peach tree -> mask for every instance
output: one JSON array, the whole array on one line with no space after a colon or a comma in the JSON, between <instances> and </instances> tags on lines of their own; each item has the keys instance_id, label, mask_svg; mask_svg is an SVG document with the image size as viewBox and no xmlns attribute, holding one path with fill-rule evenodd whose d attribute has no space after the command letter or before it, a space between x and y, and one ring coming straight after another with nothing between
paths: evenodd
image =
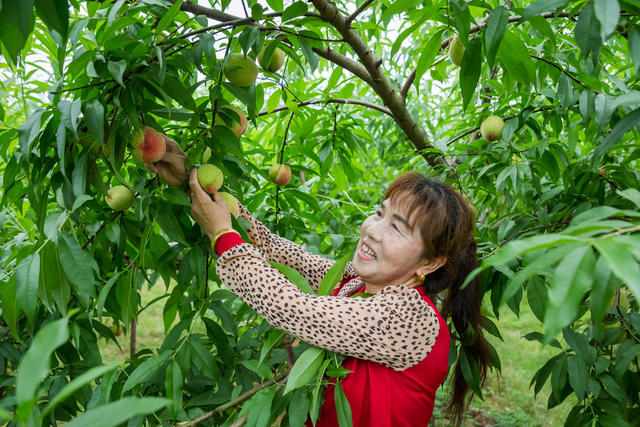
<instances>
[{"instance_id":1,"label":"peach tree","mask_svg":"<svg viewBox=\"0 0 640 427\"><path fill-rule=\"evenodd\" d=\"M211 163L224 173L224 188L273 230L314 252L341 260L324 280L321 292L329 293L357 241L359 225L397 173L415 169L453 184L475 206L481 266L476 272L486 293L485 333L501 337L494 320L506 309L516 312L526 303L540 322L538 330L523 331L523 338L558 350L530 380L535 393L551 382L550 408L574 396L567 424L632 425L640 414L640 314L640 213L638 125L640 121L640 4L635 0L359 0L355 2L268 0L190 2L185 0L1 0L0 5L0 170L3 176L0 197L0 362L0 417L16 425L42 425L70 421L70 425L166 424L255 425L301 425L317 416L324 384L345 374L338 355L325 353L274 329L219 282L209 240L192 220L186 185L169 186L132 157L131 138L144 126L165 134L186 152L188 166ZM465 350L473 334L455 329L450 363L459 364L476 395L482 398L480 374L473 354ZM151 307L161 307L164 339L150 348L136 346L137 320ZM118 366L104 364L100 346L122 328L130 341L130 353ZM112 186L134 193L133 202L111 210L106 199ZM269 168L280 163L290 167L291 181L283 187L269 183ZM481 125L488 116L501 117L500 131L481 136ZM340 424L350 425L348 402L337 392ZM305 291L310 290L303 278L284 266L274 265ZM160 296L143 305L141 297L150 287L161 287ZM249 117L247 131L232 124L243 116ZM241 232L247 223L240 219L234 224ZM497 352L491 368L501 369Z\"/></svg>"}]
</instances>

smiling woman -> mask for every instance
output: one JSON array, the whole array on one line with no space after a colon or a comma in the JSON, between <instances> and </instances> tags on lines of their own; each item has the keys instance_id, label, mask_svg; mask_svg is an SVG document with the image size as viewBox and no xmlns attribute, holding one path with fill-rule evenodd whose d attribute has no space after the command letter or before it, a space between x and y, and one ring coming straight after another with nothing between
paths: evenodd
<instances>
[{"instance_id":1,"label":"smiling woman","mask_svg":"<svg viewBox=\"0 0 640 427\"><path fill-rule=\"evenodd\" d=\"M192 195L192 215L212 241L213 248L221 256L216 264L217 274L225 284L271 324L313 345L347 355L343 366L351 371L340 384L350 404L354 426L426 426L432 415L436 391L447 376L450 335L445 317L449 317L459 336L465 337L462 344L478 361L478 375L482 384L490 353L480 327L482 294L475 280L461 290L464 279L477 265L475 240L472 235L473 216L467 202L451 187L415 173L402 174L392 183L375 213L364 221L354 260L348 264L332 296L305 294L269 264L269 260L285 264L299 271L316 291L334 261L307 252L300 246L273 234L241 205L239 214L252 225L246 232L251 241L247 243L233 230L229 210L223 198L216 191L210 196L201 189L195 169L190 176ZM457 425L468 403L469 388L458 363L453 374L453 388L448 410ZM338 426L333 385L325 388L323 405L316 426ZM348 298L364 291L373 295L368 298ZM440 311L431 299L436 297L443 301Z\"/></svg>"}]
</instances>

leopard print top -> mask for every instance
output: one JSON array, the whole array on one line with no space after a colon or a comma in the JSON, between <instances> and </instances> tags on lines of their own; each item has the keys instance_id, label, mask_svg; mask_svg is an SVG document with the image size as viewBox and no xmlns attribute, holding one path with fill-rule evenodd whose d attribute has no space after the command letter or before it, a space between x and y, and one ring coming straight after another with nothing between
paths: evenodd
<instances>
[{"instance_id":1,"label":"leopard print top","mask_svg":"<svg viewBox=\"0 0 640 427\"><path fill-rule=\"evenodd\" d=\"M337 296L321 296L303 293L282 274L271 266L266 260L276 261L300 271L315 291L334 261L305 251L302 247L272 233L261 223L250 215L245 206L240 206L241 216L252 224L247 233L253 245L247 243L239 244L224 252L216 263L216 270L219 277L226 285L272 325L289 333L313 345L349 356L374 361L398 371L403 370L417 364L426 357L433 347L439 331L439 325L436 313L417 291L400 285L388 286L369 298L348 298L365 285L348 263L342 279L350 279L342 288Z\"/></svg>"}]
</instances>

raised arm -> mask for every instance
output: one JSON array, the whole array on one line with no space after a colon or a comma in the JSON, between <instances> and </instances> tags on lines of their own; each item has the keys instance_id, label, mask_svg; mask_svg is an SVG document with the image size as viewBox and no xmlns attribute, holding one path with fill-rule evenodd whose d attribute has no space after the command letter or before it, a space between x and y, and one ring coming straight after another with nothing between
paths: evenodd
<instances>
[{"instance_id":1,"label":"raised arm","mask_svg":"<svg viewBox=\"0 0 640 427\"><path fill-rule=\"evenodd\" d=\"M271 324L313 345L350 356L374 361L399 371L414 365L421 361L432 349L439 330L438 318L435 312L420 296L417 291L401 286L390 286L370 298L354 298L310 295L302 293L281 274L267 263L264 255L250 244L239 244L224 252L216 264L217 274L225 284Z\"/></svg>"},{"instance_id":2,"label":"raised arm","mask_svg":"<svg viewBox=\"0 0 640 427\"><path fill-rule=\"evenodd\" d=\"M302 274L314 290L317 290L323 278L335 261L306 251L303 247L273 233L263 224L252 216L245 206L240 205L240 216L244 219L250 222L251 226L246 232L252 244L262 252L268 260L274 261L288 266L295 269ZM349 262L343 275L343 279L356 275Z\"/></svg>"}]
</instances>

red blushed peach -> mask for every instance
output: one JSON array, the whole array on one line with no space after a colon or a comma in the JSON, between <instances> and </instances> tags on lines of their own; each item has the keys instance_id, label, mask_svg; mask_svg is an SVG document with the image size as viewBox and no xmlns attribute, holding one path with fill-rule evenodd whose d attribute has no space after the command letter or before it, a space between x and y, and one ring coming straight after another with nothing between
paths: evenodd
<instances>
[{"instance_id":1,"label":"red blushed peach","mask_svg":"<svg viewBox=\"0 0 640 427\"><path fill-rule=\"evenodd\" d=\"M154 129L146 126L144 128L139 130L134 133L131 139L131 144L133 148L133 156L139 161L145 163L152 163L161 160L165 153L166 149L166 143L163 135Z\"/></svg>"},{"instance_id":2,"label":"red blushed peach","mask_svg":"<svg viewBox=\"0 0 640 427\"><path fill-rule=\"evenodd\" d=\"M277 185L279 186L283 186L288 184L291 178L291 171L289 166L285 164L274 164L269 171L269 179Z\"/></svg>"}]
</instances>

